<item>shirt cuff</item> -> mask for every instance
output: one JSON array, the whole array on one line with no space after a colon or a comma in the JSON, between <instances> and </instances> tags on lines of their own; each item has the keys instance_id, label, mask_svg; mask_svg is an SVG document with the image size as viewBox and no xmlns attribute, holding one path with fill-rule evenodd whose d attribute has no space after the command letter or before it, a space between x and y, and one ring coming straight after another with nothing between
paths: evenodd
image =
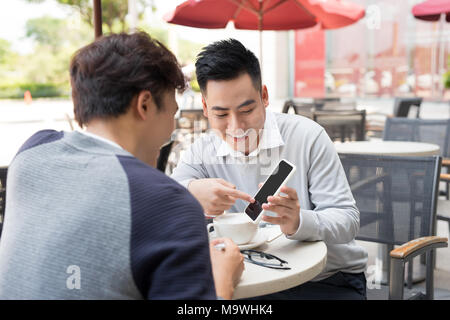
<instances>
[{"instance_id":1,"label":"shirt cuff","mask_svg":"<svg viewBox=\"0 0 450 320\"><path fill-rule=\"evenodd\" d=\"M193 179L190 179L179 181L179 185L180 184L186 188L187 190L188 188L189 183L193 181L194 179L195 181L194 177Z\"/></svg>"},{"instance_id":2,"label":"shirt cuff","mask_svg":"<svg viewBox=\"0 0 450 320\"><path fill-rule=\"evenodd\" d=\"M318 226L316 214L313 210L304 210L300 209L300 222L299 227L295 233L286 237L289 239L302 241L309 240L313 241L318 240Z\"/></svg>"}]
</instances>

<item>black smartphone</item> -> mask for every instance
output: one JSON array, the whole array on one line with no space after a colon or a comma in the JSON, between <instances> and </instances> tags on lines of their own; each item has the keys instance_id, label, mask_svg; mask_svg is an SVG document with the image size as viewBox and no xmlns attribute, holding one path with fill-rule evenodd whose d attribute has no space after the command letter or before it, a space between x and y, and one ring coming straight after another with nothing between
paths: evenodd
<instances>
[{"instance_id":1,"label":"black smartphone","mask_svg":"<svg viewBox=\"0 0 450 320\"><path fill-rule=\"evenodd\" d=\"M270 196L277 195L282 187L289 179L295 171L296 167L288 161L283 159L279 163L273 171L266 180L262 186L254 197L255 201L254 203L250 203L245 210L245 212L255 223L259 223L259 221L262 217L262 205L267 202L267 198Z\"/></svg>"}]
</instances>

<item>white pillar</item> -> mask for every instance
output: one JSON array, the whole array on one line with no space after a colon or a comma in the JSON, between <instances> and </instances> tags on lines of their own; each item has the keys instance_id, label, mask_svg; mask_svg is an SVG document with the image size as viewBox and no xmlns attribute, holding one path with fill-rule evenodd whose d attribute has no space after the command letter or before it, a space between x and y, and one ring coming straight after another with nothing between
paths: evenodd
<instances>
[{"instance_id":1,"label":"white pillar","mask_svg":"<svg viewBox=\"0 0 450 320\"><path fill-rule=\"evenodd\" d=\"M289 33L286 31L265 31L263 44L264 56L262 69L263 75L263 83L267 85L269 93L269 98L270 106L276 111L280 111L285 100L289 98L289 89L291 74L289 73L294 71L289 58Z\"/></svg>"},{"instance_id":2,"label":"white pillar","mask_svg":"<svg viewBox=\"0 0 450 320\"><path fill-rule=\"evenodd\" d=\"M128 14L129 28L129 32L132 33L136 31L138 23L138 15L136 3L136 0L128 0Z\"/></svg>"}]
</instances>

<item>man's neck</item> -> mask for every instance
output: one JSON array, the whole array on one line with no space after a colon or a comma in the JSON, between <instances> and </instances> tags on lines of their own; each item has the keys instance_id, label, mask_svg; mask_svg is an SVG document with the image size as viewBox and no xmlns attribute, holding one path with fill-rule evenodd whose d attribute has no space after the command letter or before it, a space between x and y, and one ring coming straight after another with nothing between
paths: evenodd
<instances>
[{"instance_id":1,"label":"man's neck","mask_svg":"<svg viewBox=\"0 0 450 320\"><path fill-rule=\"evenodd\" d=\"M139 132L129 129L133 127L123 122L115 120L91 120L86 128L87 132L108 140L117 144L121 147L135 156L135 157L151 166L156 167L156 161L159 154L159 150L150 150L147 143L140 143L144 140L139 137Z\"/></svg>"}]
</instances>

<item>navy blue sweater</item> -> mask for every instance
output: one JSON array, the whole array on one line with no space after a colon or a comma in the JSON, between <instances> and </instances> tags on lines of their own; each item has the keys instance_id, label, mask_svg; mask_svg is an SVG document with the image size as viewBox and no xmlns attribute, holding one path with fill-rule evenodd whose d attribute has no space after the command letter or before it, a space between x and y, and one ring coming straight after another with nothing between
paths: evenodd
<instances>
[{"instance_id":1,"label":"navy blue sweater","mask_svg":"<svg viewBox=\"0 0 450 320\"><path fill-rule=\"evenodd\" d=\"M124 150L77 132L68 133L45 130L37 133L25 143L9 167L5 219L0 248L0 299L216 299L210 261L208 240L201 206L184 187L157 170L143 163Z\"/></svg>"}]
</instances>

